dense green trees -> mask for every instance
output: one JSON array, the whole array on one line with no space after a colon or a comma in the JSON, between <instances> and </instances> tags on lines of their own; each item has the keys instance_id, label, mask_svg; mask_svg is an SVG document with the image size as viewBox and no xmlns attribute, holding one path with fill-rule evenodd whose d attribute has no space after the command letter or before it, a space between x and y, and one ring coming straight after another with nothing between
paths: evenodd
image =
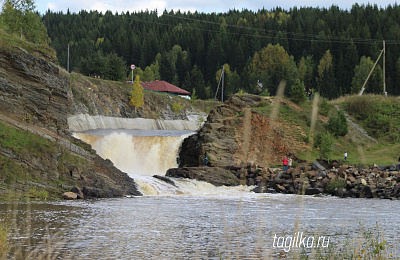
<instances>
[{"instance_id":1,"label":"dense green trees","mask_svg":"<svg viewBox=\"0 0 400 260\"><path fill-rule=\"evenodd\" d=\"M215 78L223 65L228 66L231 74L225 77L226 89L225 98L241 89L251 93L258 93L257 82L262 82L266 92L274 94L279 83L283 78L288 83L284 93L289 96L292 85L298 80L304 84L305 88L320 92L321 96L330 99L356 91L353 83L355 78L363 79L355 67L363 65L360 56L375 62L382 47L382 41L386 40L386 85L389 94L400 94L400 87L396 84L400 79L400 27L398 21L400 14L400 5L390 5L385 9L372 5L355 5L349 10L341 10L335 6L328 8L294 8L286 11L279 8L254 12L249 10L231 10L226 13L212 14L166 11L160 16L155 12L118 13L90 11L81 11L77 13L59 13L47 12L42 19L47 28L51 40L51 45L56 49L60 64L66 66L67 46L70 42L70 68L86 73L101 73L87 70L85 65L100 53L105 57L113 52L125 61L127 66L133 63L139 67L143 73L140 77L144 80L152 80L156 78L168 81L190 92L194 89L199 98L214 98L218 83ZM380 93L383 86L381 73L382 62L380 61L367 88L367 92ZM128 78L128 66L124 72Z\"/></svg>"},{"instance_id":2,"label":"dense green trees","mask_svg":"<svg viewBox=\"0 0 400 260\"><path fill-rule=\"evenodd\" d=\"M35 6L33 0L4 0L0 17L1 21L7 26L8 31L15 33L28 40L34 43L48 43L48 38L46 28L42 22L41 18L38 14L34 12Z\"/></svg>"}]
</instances>

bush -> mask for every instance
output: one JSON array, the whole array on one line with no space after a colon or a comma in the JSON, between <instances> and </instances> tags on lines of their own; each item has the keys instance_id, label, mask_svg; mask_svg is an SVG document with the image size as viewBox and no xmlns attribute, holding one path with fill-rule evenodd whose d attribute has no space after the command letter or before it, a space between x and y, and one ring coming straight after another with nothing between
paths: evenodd
<instances>
[{"instance_id":1,"label":"bush","mask_svg":"<svg viewBox=\"0 0 400 260\"><path fill-rule=\"evenodd\" d=\"M326 98L323 98L321 103L320 108L319 110L321 115L328 116L330 111L330 107L328 103Z\"/></svg>"},{"instance_id":2,"label":"bush","mask_svg":"<svg viewBox=\"0 0 400 260\"><path fill-rule=\"evenodd\" d=\"M328 182L325 189L326 192L332 194L336 188L344 188L346 185L346 180L343 179L339 177L335 177L328 181Z\"/></svg>"},{"instance_id":3,"label":"bush","mask_svg":"<svg viewBox=\"0 0 400 260\"><path fill-rule=\"evenodd\" d=\"M305 91L304 93L305 87L304 83L297 79L293 85L292 86L290 93L292 101L298 104L299 104L305 101L306 100Z\"/></svg>"},{"instance_id":4,"label":"bush","mask_svg":"<svg viewBox=\"0 0 400 260\"><path fill-rule=\"evenodd\" d=\"M324 132L326 133L318 134L317 134L314 140L314 147L320 151L320 154L322 158L324 158L328 159L330 154L332 151L332 146L335 140L334 135L329 132Z\"/></svg>"},{"instance_id":5,"label":"bush","mask_svg":"<svg viewBox=\"0 0 400 260\"><path fill-rule=\"evenodd\" d=\"M172 106L172 110L176 113L174 114L180 114L181 110L185 107L180 103L176 102L174 102Z\"/></svg>"},{"instance_id":6,"label":"bush","mask_svg":"<svg viewBox=\"0 0 400 260\"><path fill-rule=\"evenodd\" d=\"M348 132L348 126L346 117L343 111L341 110L336 113L330 116L330 117L327 124L326 123L325 128L336 136L345 136Z\"/></svg>"},{"instance_id":7,"label":"bush","mask_svg":"<svg viewBox=\"0 0 400 260\"><path fill-rule=\"evenodd\" d=\"M266 97L270 96L269 90L266 88L260 93L261 96L265 96Z\"/></svg>"}]
</instances>

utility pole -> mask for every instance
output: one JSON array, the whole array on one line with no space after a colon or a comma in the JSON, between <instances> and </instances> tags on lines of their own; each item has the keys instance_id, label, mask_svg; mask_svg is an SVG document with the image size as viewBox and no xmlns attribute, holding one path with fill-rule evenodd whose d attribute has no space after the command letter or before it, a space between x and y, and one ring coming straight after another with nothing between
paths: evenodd
<instances>
[{"instance_id":1,"label":"utility pole","mask_svg":"<svg viewBox=\"0 0 400 260\"><path fill-rule=\"evenodd\" d=\"M221 101L223 102L223 81L224 75L223 77L224 73L224 66L222 66L222 70L219 81L215 96L214 101L216 101L217 96L219 88L219 86L221 82L222 79L222 97Z\"/></svg>"},{"instance_id":2,"label":"utility pole","mask_svg":"<svg viewBox=\"0 0 400 260\"><path fill-rule=\"evenodd\" d=\"M68 45L67 58L67 71L69 74L69 42Z\"/></svg>"},{"instance_id":3,"label":"utility pole","mask_svg":"<svg viewBox=\"0 0 400 260\"><path fill-rule=\"evenodd\" d=\"M360 96L362 95L365 89L365 86L372 73L380 58L384 52L384 50L383 48L379 56L373 66L367 78L364 83L360 92L359 95Z\"/></svg>"},{"instance_id":4,"label":"utility pole","mask_svg":"<svg viewBox=\"0 0 400 260\"><path fill-rule=\"evenodd\" d=\"M223 104L224 100L223 101L224 97L223 99L224 91L224 73L222 73L222 88L221 101ZM224 65L223 68L222 72L224 72Z\"/></svg>"},{"instance_id":5,"label":"utility pole","mask_svg":"<svg viewBox=\"0 0 400 260\"><path fill-rule=\"evenodd\" d=\"M386 52L385 47L385 40L383 40L383 89L385 97L387 97L386 87L385 80L385 56Z\"/></svg>"}]
</instances>

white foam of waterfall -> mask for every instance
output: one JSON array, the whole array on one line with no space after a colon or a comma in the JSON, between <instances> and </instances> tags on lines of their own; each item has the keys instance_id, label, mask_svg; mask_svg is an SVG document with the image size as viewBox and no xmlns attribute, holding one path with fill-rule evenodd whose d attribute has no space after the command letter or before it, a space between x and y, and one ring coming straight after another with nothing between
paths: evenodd
<instances>
[{"instance_id":1,"label":"white foam of waterfall","mask_svg":"<svg viewBox=\"0 0 400 260\"><path fill-rule=\"evenodd\" d=\"M209 183L193 180L170 178L175 182L175 186L153 177L153 175L159 175L164 176L168 169L178 167L177 159L179 148L183 140L191 134L186 134L178 136L134 136L123 131L109 132L105 132L102 136L102 129L94 135L93 133L76 133L73 135L91 145L94 150L104 159L110 159L118 169L125 172L137 182L140 191L145 195L152 195L156 196L163 195L185 195L189 196L206 195L231 195L245 191L249 192L252 187L243 186L233 187L216 187Z\"/></svg>"}]
</instances>

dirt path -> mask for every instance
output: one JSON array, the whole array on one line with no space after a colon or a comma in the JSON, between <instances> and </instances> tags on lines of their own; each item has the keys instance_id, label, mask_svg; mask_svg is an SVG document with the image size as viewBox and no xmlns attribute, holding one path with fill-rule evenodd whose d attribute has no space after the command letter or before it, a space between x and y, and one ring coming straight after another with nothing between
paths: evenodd
<instances>
[{"instance_id":1,"label":"dirt path","mask_svg":"<svg viewBox=\"0 0 400 260\"><path fill-rule=\"evenodd\" d=\"M355 123L349 115L343 110L342 110L344 113L348 123L348 128L350 136L350 137L354 142L359 143L364 143L370 141L374 142L378 145L378 141L370 136L368 134L362 127ZM337 105L335 105L335 107L338 111L341 110L341 107Z\"/></svg>"}]
</instances>

